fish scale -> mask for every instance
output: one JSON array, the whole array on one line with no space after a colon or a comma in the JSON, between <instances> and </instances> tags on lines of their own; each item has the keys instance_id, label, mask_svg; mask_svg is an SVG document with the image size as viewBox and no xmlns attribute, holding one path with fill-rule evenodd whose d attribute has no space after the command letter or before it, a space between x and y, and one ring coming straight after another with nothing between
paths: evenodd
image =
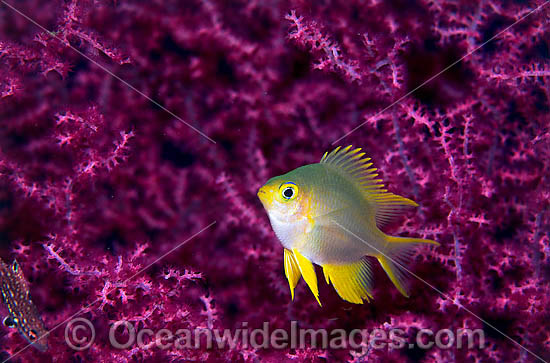
<instances>
[{"instance_id":1,"label":"fish scale","mask_svg":"<svg viewBox=\"0 0 550 363\"><path fill-rule=\"evenodd\" d=\"M0 290L3 301L8 310L8 316L4 319L3 324L11 328L17 328L21 335L38 350L43 351L47 351L47 332L40 316L38 310L30 298L28 285L26 281L19 265L15 259L11 265L7 264L0 258Z\"/></svg>"}]
</instances>

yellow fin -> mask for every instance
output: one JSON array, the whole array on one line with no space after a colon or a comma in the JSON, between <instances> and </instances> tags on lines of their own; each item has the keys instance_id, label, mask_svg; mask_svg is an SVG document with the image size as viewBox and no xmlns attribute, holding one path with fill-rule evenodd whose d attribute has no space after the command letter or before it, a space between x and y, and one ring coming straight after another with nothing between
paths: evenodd
<instances>
[{"instance_id":1,"label":"yellow fin","mask_svg":"<svg viewBox=\"0 0 550 363\"><path fill-rule=\"evenodd\" d=\"M344 175L360 189L364 196L375 208L375 214L376 224L380 227L402 212L405 207L415 207L419 205L412 200L394 194L389 192L385 189L381 179L376 179L377 176L376 169L371 167L373 165L370 158L364 157L365 153L359 153L361 148L352 149L351 144L343 149L338 147L329 153L325 153L320 163L330 165Z\"/></svg>"},{"instance_id":2,"label":"yellow fin","mask_svg":"<svg viewBox=\"0 0 550 363\"><path fill-rule=\"evenodd\" d=\"M327 284L330 284L330 278L328 274L327 269L323 268L323 273Z\"/></svg>"},{"instance_id":3,"label":"yellow fin","mask_svg":"<svg viewBox=\"0 0 550 363\"><path fill-rule=\"evenodd\" d=\"M439 246L438 242L431 240L415 238L386 236L387 244L385 254L376 256L378 260L390 279L403 296L410 297L410 289L409 282L411 275L406 266L407 266L411 259L415 248L420 244L431 244Z\"/></svg>"},{"instance_id":4,"label":"yellow fin","mask_svg":"<svg viewBox=\"0 0 550 363\"><path fill-rule=\"evenodd\" d=\"M372 293L372 275L370 265L368 260L361 260L352 264L338 265L326 264L322 266L327 283L332 282L333 285L341 298L351 303L362 304L364 299L369 303L369 298L373 300Z\"/></svg>"},{"instance_id":5,"label":"yellow fin","mask_svg":"<svg viewBox=\"0 0 550 363\"><path fill-rule=\"evenodd\" d=\"M432 244L438 246L441 244L437 242L432 240L410 237L398 237L390 236L386 235L386 240L391 243L393 244L402 243L415 245L422 244Z\"/></svg>"},{"instance_id":6,"label":"yellow fin","mask_svg":"<svg viewBox=\"0 0 550 363\"><path fill-rule=\"evenodd\" d=\"M285 248L284 251L284 266L285 274L288 280L291 294L292 301L294 298L294 290L301 276L301 273L293 252Z\"/></svg>"},{"instance_id":7,"label":"yellow fin","mask_svg":"<svg viewBox=\"0 0 550 363\"><path fill-rule=\"evenodd\" d=\"M377 256L378 259L381 265L386 272L388 276L395 286L403 296L408 297L410 296L409 285L409 278L407 277L407 273L401 266L394 263L390 260L384 256Z\"/></svg>"},{"instance_id":8,"label":"yellow fin","mask_svg":"<svg viewBox=\"0 0 550 363\"><path fill-rule=\"evenodd\" d=\"M376 221L376 224L380 227L390 221L395 217L402 213L404 208L409 207L415 207L419 205L412 200L407 198L387 192L382 192L371 195L371 199L376 205L376 213L375 217Z\"/></svg>"},{"instance_id":9,"label":"yellow fin","mask_svg":"<svg viewBox=\"0 0 550 363\"><path fill-rule=\"evenodd\" d=\"M373 163L366 163L371 159L367 157L364 157L365 153L360 153L361 149L360 147L350 151L353 146L350 145L342 149L343 148L338 147L331 152L324 155L319 163L329 165L340 172L341 174L345 175L351 180L364 187L375 187L377 183L382 181L379 179L373 179L378 175L373 173L378 169L374 168L370 168Z\"/></svg>"},{"instance_id":10,"label":"yellow fin","mask_svg":"<svg viewBox=\"0 0 550 363\"><path fill-rule=\"evenodd\" d=\"M292 250L293 253L301 273L316 299L320 306L322 306L319 297L318 287L316 274L312 263L308 259L303 256L295 249Z\"/></svg>"}]
</instances>

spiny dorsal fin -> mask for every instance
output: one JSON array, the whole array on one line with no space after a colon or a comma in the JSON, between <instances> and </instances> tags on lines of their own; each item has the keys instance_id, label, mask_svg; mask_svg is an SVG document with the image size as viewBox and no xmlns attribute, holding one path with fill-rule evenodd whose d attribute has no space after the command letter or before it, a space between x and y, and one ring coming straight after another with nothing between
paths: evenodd
<instances>
[{"instance_id":1,"label":"spiny dorsal fin","mask_svg":"<svg viewBox=\"0 0 550 363\"><path fill-rule=\"evenodd\" d=\"M360 152L361 148L352 149L352 144L344 148L338 147L329 153L326 151L319 163L330 165L346 176L359 187L366 199L372 203L376 209L376 223L379 227L390 221L394 217L402 213L402 209L406 207L418 206L414 201L394 194L389 192L385 189L381 179L377 179L377 168L372 167L373 163L369 162L371 158L365 157L365 152Z\"/></svg>"}]
</instances>

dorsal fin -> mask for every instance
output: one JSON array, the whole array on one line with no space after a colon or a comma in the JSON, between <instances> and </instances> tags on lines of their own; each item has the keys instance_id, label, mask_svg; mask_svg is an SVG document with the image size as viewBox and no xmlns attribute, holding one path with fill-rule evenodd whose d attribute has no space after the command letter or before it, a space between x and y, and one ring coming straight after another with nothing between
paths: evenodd
<instances>
[{"instance_id":1,"label":"dorsal fin","mask_svg":"<svg viewBox=\"0 0 550 363\"><path fill-rule=\"evenodd\" d=\"M414 201L394 194L389 192L385 189L381 179L377 179L377 168L371 166L374 164L370 162L371 158L365 157L365 153L361 152L361 148L352 149L352 144L344 148L338 147L329 153L326 151L319 163L330 165L337 170L338 170L357 186L362 192L366 199L374 205L376 210L376 223L379 227L390 221L394 217L401 214L403 208L408 207L419 206Z\"/></svg>"}]
</instances>

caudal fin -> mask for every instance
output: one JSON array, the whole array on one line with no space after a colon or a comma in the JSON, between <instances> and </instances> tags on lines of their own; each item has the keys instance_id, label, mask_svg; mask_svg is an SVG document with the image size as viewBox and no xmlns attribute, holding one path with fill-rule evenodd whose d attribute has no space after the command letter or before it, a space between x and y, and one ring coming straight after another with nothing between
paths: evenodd
<instances>
[{"instance_id":1,"label":"caudal fin","mask_svg":"<svg viewBox=\"0 0 550 363\"><path fill-rule=\"evenodd\" d=\"M410 297L410 277L412 276L407 267L410 262L415 249L419 244L430 244L439 246L439 243L431 240L415 238L386 236L388 244L385 252L376 256L381 265L397 289L406 297Z\"/></svg>"}]
</instances>

